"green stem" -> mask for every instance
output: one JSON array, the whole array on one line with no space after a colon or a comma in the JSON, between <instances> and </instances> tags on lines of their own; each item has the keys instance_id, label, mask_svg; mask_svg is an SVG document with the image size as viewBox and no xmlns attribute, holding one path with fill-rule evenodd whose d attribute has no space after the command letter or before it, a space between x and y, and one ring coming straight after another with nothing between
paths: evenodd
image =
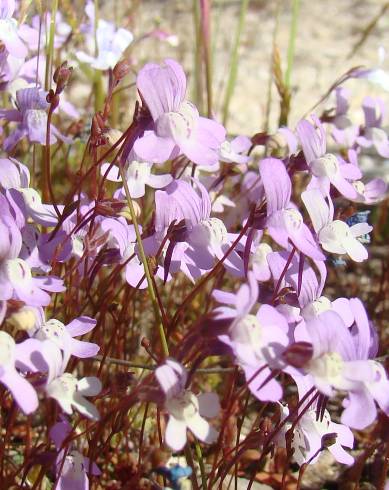
<instances>
[{"instance_id":1,"label":"green stem","mask_svg":"<svg viewBox=\"0 0 389 490\"><path fill-rule=\"evenodd\" d=\"M45 80L45 90L49 90L51 87L51 76L53 61L54 47L55 29L55 25L56 15L58 8L58 0L52 0L52 8L51 13L49 35L49 39L47 49L46 59Z\"/></svg>"},{"instance_id":2,"label":"green stem","mask_svg":"<svg viewBox=\"0 0 389 490\"><path fill-rule=\"evenodd\" d=\"M104 96L103 81L102 74L100 70L95 70L94 79L94 109L96 113L102 109L104 102ZM98 0L94 0L95 13L94 24L94 30L95 52L95 57L98 57L99 53L98 43L97 38L97 32L99 20L99 9Z\"/></svg>"},{"instance_id":3,"label":"green stem","mask_svg":"<svg viewBox=\"0 0 389 490\"><path fill-rule=\"evenodd\" d=\"M207 482L206 478L205 467L203 459L202 454L201 448L199 443L196 439L195 446L195 452L197 460L199 464L201 476L203 490L206 490L207 486Z\"/></svg>"},{"instance_id":4,"label":"green stem","mask_svg":"<svg viewBox=\"0 0 389 490\"><path fill-rule=\"evenodd\" d=\"M223 124L226 125L229 113L229 107L230 103L234 90L236 82L238 65L238 53L240 42L241 35L244 27L246 14L250 0L242 0L241 3L239 18L233 47L231 55L230 64L230 69L223 108Z\"/></svg>"},{"instance_id":5,"label":"green stem","mask_svg":"<svg viewBox=\"0 0 389 490\"><path fill-rule=\"evenodd\" d=\"M203 92L202 87L203 83L202 76L202 62L201 58L202 48L202 41L200 21L200 17L199 0L193 0L193 15L195 35L194 65L194 80L193 99L200 112L203 113Z\"/></svg>"},{"instance_id":6,"label":"green stem","mask_svg":"<svg viewBox=\"0 0 389 490\"><path fill-rule=\"evenodd\" d=\"M126 197L128 204L132 221L135 229L136 239L139 250L140 257L143 265L147 283L149 295L152 302L153 307L158 326L159 333L163 351L166 358L169 354L169 351L162 320L161 314L158 303L151 276L148 261L143 246L136 215L126 178L122 163L119 166L121 177L122 179Z\"/></svg>"},{"instance_id":7,"label":"green stem","mask_svg":"<svg viewBox=\"0 0 389 490\"><path fill-rule=\"evenodd\" d=\"M297 34L297 23L299 12L300 0L293 0L292 13L289 41L287 57L287 67L285 75L285 86L290 87L291 74L292 70L294 57L295 47L295 42Z\"/></svg>"}]
</instances>

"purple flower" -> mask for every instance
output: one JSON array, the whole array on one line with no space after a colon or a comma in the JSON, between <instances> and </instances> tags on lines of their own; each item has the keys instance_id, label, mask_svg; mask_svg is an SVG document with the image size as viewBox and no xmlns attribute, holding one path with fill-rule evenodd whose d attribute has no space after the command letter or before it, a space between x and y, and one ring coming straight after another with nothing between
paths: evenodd
<instances>
[{"instance_id":1,"label":"purple flower","mask_svg":"<svg viewBox=\"0 0 389 490\"><path fill-rule=\"evenodd\" d=\"M374 146L379 155L385 158L389 158L389 141L386 132L381 128L385 111L385 104L383 100L379 98L375 98L368 96L365 97L362 105L365 117L365 127L362 135L357 138L357 143L361 146L367 148Z\"/></svg>"},{"instance_id":2,"label":"purple flower","mask_svg":"<svg viewBox=\"0 0 389 490\"><path fill-rule=\"evenodd\" d=\"M18 122L17 128L8 136L4 142L4 149L8 151L12 150L15 146L23 137L27 137L31 143L35 142L46 146L47 112L49 105L46 99L46 92L37 88L25 88L17 91L16 96L16 103L17 109L5 110L0 110L0 119L4 119L13 122ZM62 135L54 125L51 125L50 138L50 145L55 143L59 139L68 144L73 140Z\"/></svg>"},{"instance_id":3,"label":"purple flower","mask_svg":"<svg viewBox=\"0 0 389 490\"><path fill-rule=\"evenodd\" d=\"M348 164L341 159L330 153L326 153L326 137L325 130L318 117L312 116L315 126L305 119L298 122L296 129L304 154L307 164L312 176L309 187L318 188L325 195L329 195L330 183L343 195L347 198L353 199L357 196L356 192L352 184L347 180L355 180L361 177L361 173L359 169L353 165Z\"/></svg>"},{"instance_id":4,"label":"purple flower","mask_svg":"<svg viewBox=\"0 0 389 490\"><path fill-rule=\"evenodd\" d=\"M67 450L62 448L64 440L68 437L72 430L72 428L65 418L61 422L57 422L50 430L50 437L53 441L58 452L56 464L57 488L61 490L89 490L89 480L87 474L90 471L92 475L100 475L101 472L95 463L91 463L90 459L82 455L81 453L74 449Z\"/></svg>"},{"instance_id":5,"label":"purple flower","mask_svg":"<svg viewBox=\"0 0 389 490\"><path fill-rule=\"evenodd\" d=\"M219 340L229 346L234 354L238 363L244 370L249 389L259 400L278 401L282 395L282 387L271 375L270 367L276 369L283 367L279 360L282 352L288 344L287 332L289 328L284 317L273 307L265 304L260 307L256 315L250 313L258 299L258 285L253 273L249 272L248 277L248 284L243 284L235 294L217 290L213 292L214 299L228 306L217 307L214 311L217 319L231 319L231 324L227 334L219 335Z\"/></svg>"},{"instance_id":6,"label":"purple flower","mask_svg":"<svg viewBox=\"0 0 389 490\"><path fill-rule=\"evenodd\" d=\"M349 148L353 146L359 133L359 129L357 125L353 125L347 115L349 108L348 97L349 99L349 91L343 87L337 87L335 91L336 99L336 111L333 120L334 127L332 129L332 136L337 143L347 148Z\"/></svg>"},{"instance_id":7,"label":"purple flower","mask_svg":"<svg viewBox=\"0 0 389 490\"><path fill-rule=\"evenodd\" d=\"M217 164L220 146L225 139L225 129L221 125L214 121L200 116L195 106L185 99L186 85L186 79L182 66L170 59L166 59L163 65L159 65L150 63L145 65L139 73L137 79L137 87L151 114L154 124L153 130L146 131L144 135L134 143L134 151L145 161L161 163L181 153L198 165L211 166Z\"/></svg>"},{"instance_id":8,"label":"purple flower","mask_svg":"<svg viewBox=\"0 0 389 490\"><path fill-rule=\"evenodd\" d=\"M167 359L165 364L156 369L155 374L161 387L165 394L165 409L169 414L169 418L165 434L166 443L175 451L181 450L184 446L186 442L186 432L188 428L196 437L202 441L210 444L216 441L217 437L217 431L202 417L212 418L217 416L220 410L220 406L218 396L214 393L204 393L197 396L187 389L186 389L187 375L186 369L180 364L172 359Z\"/></svg>"},{"instance_id":9,"label":"purple flower","mask_svg":"<svg viewBox=\"0 0 389 490\"><path fill-rule=\"evenodd\" d=\"M64 366L66 366L67 362L71 355L81 358L86 358L95 356L99 352L99 347L97 344L75 339L73 337L86 334L96 326L96 321L91 318L84 316L75 319L67 325L56 319L45 320L43 309L40 309L40 321L36 324L34 329L28 332L33 337L40 340L50 340L56 344L63 352L64 360Z\"/></svg>"},{"instance_id":10,"label":"purple flower","mask_svg":"<svg viewBox=\"0 0 389 490\"><path fill-rule=\"evenodd\" d=\"M328 198L328 204L320 191L314 189L302 192L302 199L307 209L319 241L323 249L331 253L340 254L348 254L353 261L360 262L367 259L368 255L367 251L363 245L357 238L371 232L373 228L366 223L359 223L349 227L348 224L340 220L334 220L334 211L332 201Z\"/></svg>"},{"instance_id":11,"label":"purple flower","mask_svg":"<svg viewBox=\"0 0 389 490\"><path fill-rule=\"evenodd\" d=\"M361 302L357 298L350 300L350 307L354 314L355 323L351 328L347 328L341 317L334 311L325 311L307 323L302 322L296 328L295 335L296 341L309 341L313 347L312 357L302 368L303 372L310 375L313 383L322 393L329 397L334 395L337 390L345 391L349 394L343 404L345 408L342 415L341 421L350 427L358 429L364 429L376 419L376 411L375 400L385 413L389 414L389 382L384 368L378 363L370 359L376 351L376 342L365 311Z\"/></svg>"},{"instance_id":12,"label":"purple flower","mask_svg":"<svg viewBox=\"0 0 389 490\"><path fill-rule=\"evenodd\" d=\"M0 331L0 382L8 388L12 394L15 400L24 413L29 414L36 410L38 406L38 398L35 390L32 386L15 368L16 346L14 339L7 333L3 331Z\"/></svg>"},{"instance_id":13,"label":"purple flower","mask_svg":"<svg viewBox=\"0 0 389 490\"><path fill-rule=\"evenodd\" d=\"M243 153L247 153L250 148L252 144L251 140L245 136L238 136L230 141L226 140L221 144L219 152L219 157L220 161L228 163L246 164L250 160L250 156L243 155Z\"/></svg>"},{"instance_id":14,"label":"purple flower","mask_svg":"<svg viewBox=\"0 0 389 490\"><path fill-rule=\"evenodd\" d=\"M303 221L303 217L294 204L290 201L292 187L290 178L282 161L272 158L268 158L261 161L260 166L260 173L265 191L267 206L267 217L266 224L269 233L275 242L286 249L290 248L289 240L295 247L306 255L316 260L325 260L325 256L321 252L310 231Z\"/></svg>"},{"instance_id":15,"label":"purple flower","mask_svg":"<svg viewBox=\"0 0 389 490\"><path fill-rule=\"evenodd\" d=\"M15 10L15 0L1 0L0 5L0 39L4 44L9 53L17 58L25 58L28 53L27 48L21 40L18 32L17 21L12 17Z\"/></svg>"},{"instance_id":16,"label":"purple flower","mask_svg":"<svg viewBox=\"0 0 389 490\"><path fill-rule=\"evenodd\" d=\"M143 289L147 287L147 282L144 276L144 267L136 251L136 239L135 230L133 225L128 225L124 218L107 218L102 221L101 226L102 230L109 233L109 241L114 248L118 250L120 258L120 263L124 265L124 275L127 282L129 284L133 287L138 287L139 289Z\"/></svg>"}]
</instances>

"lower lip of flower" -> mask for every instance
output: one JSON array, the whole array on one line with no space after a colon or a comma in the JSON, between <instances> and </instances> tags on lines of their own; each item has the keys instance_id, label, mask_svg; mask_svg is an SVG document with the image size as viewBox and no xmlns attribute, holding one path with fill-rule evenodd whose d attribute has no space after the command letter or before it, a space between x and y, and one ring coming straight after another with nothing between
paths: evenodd
<instances>
[{"instance_id":1,"label":"lower lip of flower","mask_svg":"<svg viewBox=\"0 0 389 490\"><path fill-rule=\"evenodd\" d=\"M15 343L11 336L5 332L1 331L0 332L0 366L4 366L10 363L12 359L13 350L14 350Z\"/></svg>"}]
</instances>

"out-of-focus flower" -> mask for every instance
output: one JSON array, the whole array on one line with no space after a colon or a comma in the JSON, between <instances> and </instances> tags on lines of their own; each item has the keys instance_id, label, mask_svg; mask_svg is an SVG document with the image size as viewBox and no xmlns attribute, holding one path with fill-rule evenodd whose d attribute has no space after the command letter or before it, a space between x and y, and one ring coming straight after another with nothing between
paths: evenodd
<instances>
[{"instance_id":1,"label":"out-of-focus flower","mask_svg":"<svg viewBox=\"0 0 389 490\"><path fill-rule=\"evenodd\" d=\"M93 68L97 70L107 70L110 68L114 68L122 56L124 52L133 40L133 34L126 29L122 28L116 29L115 25L99 18L96 32L97 52L97 57L80 50L76 52L77 58L83 63L89 64ZM94 6L92 1L87 3L86 12L90 20L90 24L86 30L87 42L87 46L89 53L94 52L95 45L95 40L93 35L94 17Z\"/></svg>"},{"instance_id":2,"label":"out-of-focus flower","mask_svg":"<svg viewBox=\"0 0 389 490\"><path fill-rule=\"evenodd\" d=\"M217 431L202 417L212 418L217 416L220 410L220 406L218 396L214 393L204 393L197 396L186 388L187 373L184 367L177 362L171 359L167 359L165 364L157 368L155 373L161 387L165 394L165 409L169 414L169 418L165 434L165 438L166 442L173 450L178 451L183 448L187 439L186 432L189 428L197 438L206 443L212 443L216 441L217 437Z\"/></svg>"},{"instance_id":3,"label":"out-of-focus flower","mask_svg":"<svg viewBox=\"0 0 389 490\"><path fill-rule=\"evenodd\" d=\"M245 164L250 160L249 156L242 154L247 152L250 148L252 144L250 138L243 136L238 136L230 141L226 140L221 144L219 152L219 157L222 162L231 163Z\"/></svg>"},{"instance_id":4,"label":"out-of-focus flower","mask_svg":"<svg viewBox=\"0 0 389 490\"><path fill-rule=\"evenodd\" d=\"M56 462L56 467L57 487L61 490L89 490L89 484L88 473L99 476L101 472L95 463L91 462L89 458L82 455L81 453L74 449L67 450L62 448L63 442L70 433L72 428L65 418L61 422L57 422L50 430L50 437L53 441L58 451Z\"/></svg>"},{"instance_id":5,"label":"out-of-focus flower","mask_svg":"<svg viewBox=\"0 0 389 490\"><path fill-rule=\"evenodd\" d=\"M389 158L389 140L387 134L382 128L383 119L385 114L385 104L383 100L377 97L377 98L368 96L364 98L362 106L365 117L365 127L361 136L357 137L357 143L361 146L367 148L374 146L379 155L385 158Z\"/></svg>"},{"instance_id":6,"label":"out-of-focus flower","mask_svg":"<svg viewBox=\"0 0 389 490\"><path fill-rule=\"evenodd\" d=\"M47 93L37 88L25 88L17 91L16 96L16 103L17 109L6 110L0 110L0 119L4 119L11 122L18 122L17 128L8 136L4 142L4 150L11 151L22 138L27 137L31 143L39 143L46 146L47 112L49 105L46 99ZM50 145L55 143L59 139L67 143L71 143L71 138L63 136L54 125L50 125Z\"/></svg>"},{"instance_id":7,"label":"out-of-focus flower","mask_svg":"<svg viewBox=\"0 0 389 490\"><path fill-rule=\"evenodd\" d=\"M2 0L0 6L0 39L4 44L8 52L13 56L17 58L24 58L28 55L28 50L20 38L16 20L12 17L14 13L16 4L15 5L15 0Z\"/></svg>"}]
</instances>

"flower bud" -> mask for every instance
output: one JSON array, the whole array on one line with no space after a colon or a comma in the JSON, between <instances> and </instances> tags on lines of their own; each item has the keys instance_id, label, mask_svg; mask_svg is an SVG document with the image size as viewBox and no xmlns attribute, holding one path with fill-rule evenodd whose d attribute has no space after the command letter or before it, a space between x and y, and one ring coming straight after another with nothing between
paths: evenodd
<instances>
[{"instance_id":1,"label":"flower bud","mask_svg":"<svg viewBox=\"0 0 389 490\"><path fill-rule=\"evenodd\" d=\"M120 82L130 71L131 69L131 64L129 60L127 59L123 59L117 63L113 69L113 76L114 78L116 83Z\"/></svg>"},{"instance_id":2,"label":"flower bud","mask_svg":"<svg viewBox=\"0 0 389 490\"><path fill-rule=\"evenodd\" d=\"M67 84L68 84L72 74L73 68L74 67L69 67L67 61L65 61L58 67L56 69L53 76L53 79L57 86L56 91L57 94L61 93L65 88Z\"/></svg>"}]
</instances>

